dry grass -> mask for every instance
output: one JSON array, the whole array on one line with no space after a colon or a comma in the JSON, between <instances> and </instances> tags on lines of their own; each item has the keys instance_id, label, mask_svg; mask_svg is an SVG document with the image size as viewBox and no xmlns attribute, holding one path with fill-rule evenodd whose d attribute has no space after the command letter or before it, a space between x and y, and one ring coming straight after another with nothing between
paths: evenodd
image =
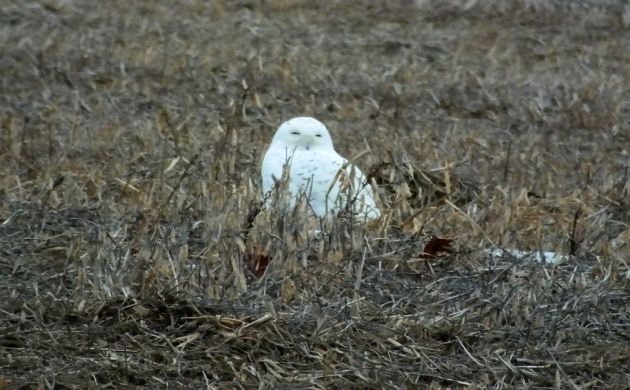
<instances>
[{"instance_id":1,"label":"dry grass","mask_svg":"<svg viewBox=\"0 0 630 390\"><path fill-rule=\"evenodd\" d=\"M0 270L0 388L175 387L204 388L430 388L470 386L498 388L623 388L629 385L630 133L630 7L623 2L508 0L474 1L333 1L326 9L296 1L107 1L50 0L1 3L0 12ZM358 163L379 182L385 217L377 224L365 228L337 218L315 239L309 233L311 220L256 211L259 195L259 160L277 125L286 118L303 114L315 116L329 125L339 152L352 157L368 149ZM498 247L570 252L569 261L555 267L509 258L494 261L478 249ZM453 238L456 251L428 259L422 251L430 236Z\"/></svg>"}]
</instances>

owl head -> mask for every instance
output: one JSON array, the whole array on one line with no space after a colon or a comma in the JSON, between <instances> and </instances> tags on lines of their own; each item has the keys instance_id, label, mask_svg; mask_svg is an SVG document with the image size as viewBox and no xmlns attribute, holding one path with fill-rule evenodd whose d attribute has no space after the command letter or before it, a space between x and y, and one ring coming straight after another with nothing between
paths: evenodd
<instances>
[{"instance_id":1,"label":"owl head","mask_svg":"<svg viewBox=\"0 0 630 390\"><path fill-rule=\"evenodd\" d=\"M319 149L334 150L333 143L328 130L324 124L313 118L309 117L296 117L281 124L277 130L272 140L272 144L281 145L292 149L301 150L315 150Z\"/></svg>"}]
</instances>

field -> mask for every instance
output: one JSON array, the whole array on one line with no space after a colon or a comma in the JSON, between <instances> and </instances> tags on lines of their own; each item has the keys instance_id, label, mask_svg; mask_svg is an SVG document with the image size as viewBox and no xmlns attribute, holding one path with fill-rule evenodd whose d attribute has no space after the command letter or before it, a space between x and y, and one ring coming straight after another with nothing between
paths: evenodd
<instances>
[{"instance_id":1,"label":"field","mask_svg":"<svg viewBox=\"0 0 630 390\"><path fill-rule=\"evenodd\" d=\"M470 1L331 1L324 4L291 0L175 1L0 0L0 389L159 388L629 388L630 377L630 5L623 1L498 0ZM316 117L329 127L338 152L352 158L377 186L384 217L367 225L355 224L347 213L322 222L261 207L260 160L278 125L288 118L305 115ZM564 257L555 265L526 258L489 255L495 249L556 252Z\"/></svg>"}]
</instances>

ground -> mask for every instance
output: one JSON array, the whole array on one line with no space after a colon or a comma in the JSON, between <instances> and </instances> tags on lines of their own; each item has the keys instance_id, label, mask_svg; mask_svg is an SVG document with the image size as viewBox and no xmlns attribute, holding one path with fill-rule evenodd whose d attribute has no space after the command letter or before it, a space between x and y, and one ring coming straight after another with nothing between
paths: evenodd
<instances>
[{"instance_id":1,"label":"ground","mask_svg":"<svg viewBox=\"0 0 630 390\"><path fill-rule=\"evenodd\" d=\"M537 388L626 388L630 382L630 243L630 90L630 6L624 1L539 1L535 0L439 1L255 1L2 1L0 10L0 388L437 388L450 387ZM384 218L367 226L354 224L348 212L317 227L312 220L260 208L260 160L278 124L299 114L313 116L327 124L340 154L352 157L378 187ZM562 252L567 258L555 265L487 253L496 248Z\"/></svg>"}]
</instances>

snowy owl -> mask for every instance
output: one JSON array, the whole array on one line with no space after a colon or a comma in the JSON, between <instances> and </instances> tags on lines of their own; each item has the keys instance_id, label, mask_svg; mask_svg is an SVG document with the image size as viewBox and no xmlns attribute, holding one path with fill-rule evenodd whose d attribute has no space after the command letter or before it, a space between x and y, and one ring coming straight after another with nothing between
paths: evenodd
<instances>
[{"instance_id":1,"label":"snowy owl","mask_svg":"<svg viewBox=\"0 0 630 390\"><path fill-rule=\"evenodd\" d=\"M373 190L362 172L335 151L331 137L325 125L311 117L297 117L285 122L278 128L264 157L261 170L263 193L266 194L278 184L277 188L283 189L289 197L289 206L294 206L297 199L304 196L316 216L322 217L343 209L352 201L352 210L359 219L372 220L380 217L380 211L376 205ZM280 182L286 179L285 186Z\"/></svg>"}]
</instances>

